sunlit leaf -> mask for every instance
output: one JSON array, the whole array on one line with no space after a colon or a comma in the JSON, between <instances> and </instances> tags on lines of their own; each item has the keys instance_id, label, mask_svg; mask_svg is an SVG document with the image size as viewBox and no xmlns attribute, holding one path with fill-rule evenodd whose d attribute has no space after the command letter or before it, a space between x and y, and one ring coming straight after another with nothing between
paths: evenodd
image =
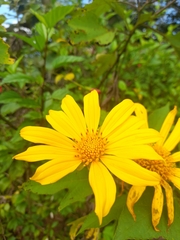
<instances>
[{"instance_id":1,"label":"sunlit leaf","mask_svg":"<svg viewBox=\"0 0 180 240\"><path fill-rule=\"evenodd\" d=\"M0 64L13 64L14 60L15 59L10 58L9 55L8 50L9 46L0 38Z\"/></svg>"}]
</instances>

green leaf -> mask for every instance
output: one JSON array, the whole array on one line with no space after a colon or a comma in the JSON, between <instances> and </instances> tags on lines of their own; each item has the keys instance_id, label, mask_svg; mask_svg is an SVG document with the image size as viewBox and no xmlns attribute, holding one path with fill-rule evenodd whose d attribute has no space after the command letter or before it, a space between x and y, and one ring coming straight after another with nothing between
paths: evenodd
<instances>
[{"instance_id":1,"label":"green leaf","mask_svg":"<svg viewBox=\"0 0 180 240\"><path fill-rule=\"evenodd\" d=\"M114 220L117 220L119 217L123 208L126 203L126 196L124 193L123 195L117 198L110 211L108 215L105 217L103 219L101 227L103 227L107 225L109 223ZM100 227L97 215L93 212L89 214L84 221L84 222L78 233L79 234L83 232L87 229L93 228L97 228Z\"/></svg>"},{"instance_id":2,"label":"green leaf","mask_svg":"<svg viewBox=\"0 0 180 240\"><path fill-rule=\"evenodd\" d=\"M78 62L82 62L84 59L83 57L75 56L59 56L57 57L53 60L51 64L49 64L48 68L52 69L57 68L65 64L70 63Z\"/></svg>"},{"instance_id":3,"label":"green leaf","mask_svg":"<svg viewBox=\"0 0 180 240\"><path fill-rule=\"evenodd\" d=\"M12 114L16 111L21 107L20 105L14 102L9 103L5 104L1 107L1 113L4 117L5 116L9 114Z\"/></svg>"},{"instance_id":4,"label":"green leaf","mask_svg":"<svg viewBox=\"0 0 180 240\"><path fill-rule=\"evenodd\" d=\"M21 96L17 93L13 91L7 91L0 94L0 103L7 103L15 101L19 101L21 100Z\"/></svg>"},{"instance_id":5,"label":"green leaf","mask_svg":"<svg viewBox=\"0 0 180 240\"><path fill-rule=\"evenodd\" d=\"M49 11L49 12L44 15L44 18L48 27L50 28L54 27L57 22L61 20L74 9L74 6L70 5L72 6L59 6Z\"/></svg>"},{"instance_id":6,"label":"green leaf","mask_svg":"<svg viewBox=\"0 0 180 240\"><path fill-rule=\"evenodd\" d=\"M9 55L8 50L9 46L0 38L0 64L13 64L14 60L15 59L10 58Z\"/></svg>"},{"instance_id":7,"label":"green leaf","mask_svg":"<svg viewBox=\"0 0 180 240\"><path fill-rule=\"evenodd\" d=\"M110 32L107 32L104 34L100 36L95 38L95 39L98 43L100 45L105 45L110 44L113 40L115 36L115 32L114 32L108 31Z\"/></svg>"},{"instance_id":8,"label":"green leaf","mask_svg":"<svg viewBox=\"0 0 180 240\"><path fill-rule=\"evenodd\" d=\"M18 104L22 107L31 108L35 109L33 108L39 108L40 106L35 100L26 98L25 99L21 98L22 99L18 101Z\"/></svg>"},{"instance_id":9,"label":"green leaf","mask_svg":"<svg viewBox=\"0 0 180 240\"><path fill-rule=\"evenodd\" d=\"M174 47L180 50L180 32L179 32L175 35L168 35L167 38L173 47Z\"/></svg>"},{"instance_id":10,"label":"green leaf","mask_svg":"<svg viewBox=\"0 0 180 240\"><path fill-rule=\"evenodd\" d=\"M53 92L52 97L52 98L57 100L61 100L68 94L70 94L70 91L68 89L64 88L62 89L57 89L57 90Z\"/></svg>"},{"instance_id":11,"label":"green leaf","mask_svg":"<svg viewBox=\"0 0 180 240\"><path fill-rule=\"evenodd\" d=\"M154 187L148 187L138 202L136 203L134 208L136 216L136 221L134 221L126 206L124 206L124 208L120 215L118 224L113 240L122 240L133 239L137 240L142 239L140 240L155 239L162 237L161 238L170 240L177 239L177 236L179 236L179 225L180 211L180 207L179 200L175 198L174 197L175 214L175 218L173 223L168 229L167 222L168 224L168 219L167 215L166 204L164 207L160 222L158 226L160 230L160 232L156 232L153 227L151 221L151 208L154 191Z\"/></svg>"},{"instance_id":12,"label":"green leaf","mask_svg":"<svg viewBox=\"0 0 180 240\"><path fill-rule=\"evenodd\" d=\"M125 11L121 3L115 2L111 2L110 5L117 14L124 20L126 19L126 16Z\"/></svg>"},{"instance_id":13,"label":"green leaf","mask_svg":"<svg viewBox=\"0 0 180 240\"><path fill-rule=\"evenodd\" d=\"M26 83L32 82L33 78L32 80L32 77L27 75L28 74L18 73L13 73L15 74L10 74L5 77L0 84L0 85L7 84L18 83L22 86Z\"/></svg>"},{"instance_id":14,"label":"green leaf","mask_svg":"<svg viewBox=\"0 0 180 240\"><path fill-rule=\"evenodd\" d=\"M35 193L41 194L45 194L50 195L54 194L62 190L67 188L72 190L75 186L75 185L79 185L82 190L81 185L84 181L87 182L88 180L88 171L85 167L83 170L79 171L75 171L67 175L58 181L52 184L45 185L41 185L40 183L33 181L29 181L23 184L24 189L29 191L29 190Z\"/></svg>"},{"instance_id":15,"label":"green leaf","mask_svg":"<svg viewBox=\"0 0 180 240\"><path fill-rule=\"evenodd\" d=\"M40 36L41 36L43 40L42 45L44 41L44 44L47 39L47 30L46 26L42 23L38 23L35 25L35 29L37 33L38 32Z\"/></svg>"},{"instance_id":16,"label":"green leaf","mask_svg":"<svg viewBox=\"0 0 180 240\"><path fill-rule=\"evenodd\" d=\"M30 12L35 15L38 20L46 26L47 26L47 24L44 16L40 14L32 9L30 9Z\"/></svg>"},{"instance_id":17,"label":"green leaf","mask_svg":"<svg viewBox=\"0 0 180 240\"><path fill-rule=\"evenodd\" d=\"M36 42L35 44L34 38L27 37L16 33L11 33L12 35L22 40L27 43L33 47L38 50L40 49L37 49Z\"/></svg>"},{"instance_id":18,"label":"green leaf","mask_svg":"<svg viewBox=\"0 0 180 240\"><path fill-rule=\"evenodd\" d=\"M24 56L23 55L19 57L15 62L15 63L7 67L8 72L11 73L15 73L19 64Z\"/></svg>"},{"instance_id":19,"label":"green leaf","mask_svg":"<svg viewBox=\"0 0 180 240\"><path fill-rule=\"evenodd\" d=\"M92 12L85 12L80 15L81 16L76 16L69 21L69 26L73 28L76 31L71 35L71 39L72 43L77 43L83 41L89 41L94 40L98 41L98 40L106 43L109 42L107 38L108 34L110 34L110 40L111 42L114 37L114 33L109 31L104 27L102 25L98 16L97 16ZM102 39L99 40L100 36ZM103 40L103 35L105 40ZM98 28L98 32L97 30Z\"/></svg>"},{"instance_id":20,"label":"green leaf","mask_svg":"<svg viewBox=\"0 0 180 240\"><path fill-rule=\"evenodd\" d=\"M110 10L109 7L109 3L108 5L109 0L107 1L108 0L104 0L98 1L100 0L95 0L93 1L92 2L92 3L85 5L86 6L82 9L79 10L81 11L85 11L83 12L89 11L93 12L95 15L99 16L104 13Z\"/></svg>"},{"instance_id":21,"label":"green leaf","mask_svg":"<svg viewBox=\"0 0 180 240\"><path fill-rule=\"evenodd\" d=\"M97 76L99 76L103 75L104 72L108 71L112 67L115 62L117 58L116 54L114 53L110 53L108 54L103 54L97 55L96 59L94 63L94 65L98 65L96 67L95 75Z\"/></svg>"},{"instance_id":22,"label":"green leaf","mask_svg":"<svg viewBox=\"0 0 180 240\"><path fill-rule=\"evenodd\" d=\"M0 173L4 173L10 166L13 160L12 159L12 155L7 152L9 151L0 151Z\"/></svg>"},{"instance_id":23,"label":"green leaf","mask_svg":"<svg viewBox=\"0 0 180 240\"><path fill-rule=\"evenodd\" d=\"M145 22L150 20L152 15L152 13L144 13L146 14L141 14L138 19L136 25L139 25Z\"/></svg>"},{"instance_id":24,"label":"green leaf","mask_svg":"<svg viewBox=\"0 0 180 240\"><path fill-rule=\"evenodd\" d=\"M149 123L149 127L153 128L159 131L160 131L162 125L166 117L170 110L169 109L169 104L165 105L164 107L157 109L150 114L148 118Z\"/></svg>"}]
</instances>

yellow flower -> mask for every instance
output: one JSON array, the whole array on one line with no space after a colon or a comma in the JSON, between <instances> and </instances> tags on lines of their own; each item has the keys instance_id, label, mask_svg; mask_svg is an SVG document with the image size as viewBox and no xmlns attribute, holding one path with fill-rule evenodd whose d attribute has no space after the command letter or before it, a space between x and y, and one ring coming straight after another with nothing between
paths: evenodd
<instances>
[{"instance_id":1,"label":"yellow flower","mask_svg":"<svg viewBox=\"0 0 180 240\"><path fill-rule=\"evenodd\" d=\"M17 154L14 158L31 162L39 161L44 159L51 160L38 167L31 179L42 184L49 184L57 181L69 173L75 170L80 165L89 167L89 181L95 196L95 210L101 225L102 218L108 214L115 200L116 192L116 188L114 180L110 172L127 183L139 185L154 185L158 184L160 178L158 174L148 171L137 164L131 159L144 158L161 159L157 153L147 144L154 142L160 139L158 132L152 129L139 129L144 122L135 116L130 115L134 112L135 105L131 100L127 99L121 102L110 111L100 128L98 128L100 117L100 110L98 94L96 89L84 97L84 114L72 97L68 95L62 100L61 111L50 110L46 118L49 123L55 130L43 127L37 127L29 126L22 129L20 135L25 139L34 143L41 143L41 145L30 147L24 152Z\"/></svg>"},{"instance_id":2,"label":"yellow flower","mask_svg":"<svg viewBox=\"0 0 180 240\"><path fill-rule=\"evenodd\" d=\"M154 186L155 190L152 205L152 223L155 230L158 231L157 225L158 225L161 217L163 206L163 196L162 187L164 188L166 197L168 217L168 226L172 225L174 218L174 213L173 192L171 187L167 182L172 182L180 190L180 169L176 167L176 162L180 161L180 151L175 153L170 153L176 146L180 140L180 120L179 118L173 130L169 136L170 129L171 130L174 119L177 113L177 109L175 106L172 111L170 111L165 120L160 130L160 133L162 137L158 142L153 145L154 150L165 160L163 161L156 161L140 159L136 160L137 163L144 168L156 173L160 175L160 180L158 185ZM132 186L128 194L127 202L127 206L135 221L136 217L133 209L134 205L139 199L147 187L144 186ZM148 128L147 117L147 113L145 108L141 104L137 104L136 115L141 119L146 119L146 123L143 127Z\"/></svg>"}]
</instances>

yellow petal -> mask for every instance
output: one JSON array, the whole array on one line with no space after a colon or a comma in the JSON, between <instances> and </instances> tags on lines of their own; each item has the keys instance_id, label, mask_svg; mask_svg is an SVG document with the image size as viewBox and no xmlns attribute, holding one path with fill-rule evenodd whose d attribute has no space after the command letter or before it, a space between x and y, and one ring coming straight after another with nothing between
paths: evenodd
<instances>
[{"instance_id":1,"label":"yellow petal","mask_svg":"<svg viewBox=\"0 0 180 240\"><path fill-rule=\"evenodd\" d=\"M151 160L164 160L151 146L145 145L136 145L134 146L127 146L112 148L111 146L110 148L106 150L106 153L110 155L115 155L119 157L119 158L123 157L121 158L139 159L141 158Z\"/></svg>"},{"instance_id":2,"label":"yellow petal","mask_svg":"<svg viewBox=\"0 0 180 240\"><path fill-rule=\"evenodd\" d=\"M180 169L178 168L174 168L174 172L173 173L174 175L169 176L169 180L180 190Z\"/></svg>"},{"instance_id":3,"label":"yellow petal","mask_svg":"<svg viewBox=\"0 0 180 240\"><path fill-rule=\"evenodd\" d=\"M164 147L169 151L173 150L178 143L179 143L180 139L180 118L179 118L172 132L164 144Z\"/></svg>"},{"instance_id":4,"label":"yellow petal","mask_svg":"<svg viewBox=\"0 0 180 240\"><path fill-rule=\"evenodd\" d=\"M157 225L158 225L162 214L163 204L163 194L162 189L160 185L156 185L155 187L154 185L155 190L152 204L152 222L153 226L156 231L159 231L158 227L157 229Z\"/></svg>"},{"instance_id":5,"label":"yellow petal","mask_svg":"<svg viewBox=\"0 0 180 240\"><path fill-rule=\"evenodd\" d=\"M168 226L169 226L173 223L174 219L174 205L173 192L171 187L166 181L162 181L161 183L165 190L166 196L167 209L168 213Z\"/></svg>"},{"instance_id":6,"label":"yellow petal","mask_svg":"<svg viewBox=\"0 0 180 240\"><path fill-rule=\"evenodd\" d=\"M140 145L144 144L148 144L153 143L160 139L161 137L158 131L157 131L153 129L139 129L137 130L131 131L127 131L123 133L119 136L119 140L115 141L111 140L112 141L107 144L108 149L109 148L114 148L122 146Z\"/></svg>"},{"instance_id":7,"label":"yellow petal","mask_svg":"<svg viewBox=\"0 0 180 240\"><path fill-rule=\"evenodd\" d=\"M21 153L14 156L15 159L20 160L24 160L29 162L33 162L37 161L50 159L59 158L59 160L64 159L62 160L74 159L75 154L76 154L74 149L63 149L51 146L39 145L37 146L29 147L27 150Z\"/></svg>"},{"instance_id":8,"label":"yellow petal","mask_svg":"<svg viewBox=\"0 0 180 240\"><path fill-rule=\"evenodd\" d=\"M70 123L74 128L80 130L78 131L84 135L85 135L86 131L86 125L84 116L80 108L73 98L69 95L67 95L62 101L61 107L63 111L64 111L68 118L70 122Z\"/></svg>"},{"instance_id":9,"label":"yellow petal","mask_svg":"<svg viewBox=\"0 0 180 240\"><path fill-rule=\"evenodd\" d=\"M173 110L169 112L163 123L163 124L160 130L160 133L162 137L163 138L158 141L158 145L162 146L168 135L174 121L174 119L177 113L177 107L175 106Z\"/></svg>"},{"instance_id":10,"label":"yellow petal","mask_svg":"<svg viewBox=\"0 0 180 240\"><path fill-rule=\"evenodd\" d=\"M65 113L61 111L57 111L51 110L49 111L49 115L46 116L46 118L49 123L55 130L64 135L70 138L78 140L81 138L81 134L80 129L74 127L71 123L72 123L71 120L69 120Z\"/></svg>"},{"instance_id":11,"label":"yellow petal","mask_svg":"<svg viewBox=\"0 0 180 240\"><path fill-rule=\"evenodd\" d=\"M147 112L146 108L141 104L137 103L135 103L135 113L138 118L145 121L144 122L144 123L142 127L144 128L148 128L148 125Z\"/></svg>"},{"instance_id":12,"label":"yellow petal","mask_svg":"<svg viewBox=\"0 0 180 240\"><path fill-rule=\"evenodd\" d=\"M115 142L119 140L120 138L121 140L121 135L125 133L127 135L131 135L132 131L139 129L144 123L145 122L141 120L134 116L130 116L126 121L121 124L121 125L114 129L108 137L108 141Z\"/></svg>"},{"instance_id":13,"label":"yellow petal","mask_svg":"<svg viewBox=\"0 0 180 240\"><path fill-rule=\"evenodd\" d=\"M116 186L113 178L109 172L104 165L100 162L92 162L90 167L89 176L89 181L94 193L95 197L95 212L97 215L99 219L100 225L102 222L102 218L108 214L115 200L116 190Z\"/></svg>"},{"instance_id":14,"label":"yellow petal","mask_svg":"<svg viewBox=\"0 0 180 240\"><path fill-rule=\"evenodd\" d=\"M98 127L100 117L100 113L99 98L98 94L96 90L93 91L85 96L84 99L84 111L85 119L89 132L92 132L93 130L95 133Z\"/></svg>"},{"instance_id":15,"label":"yellow petal","mask_svg":"<svg viewBox=\"0 0 180 240\"><path fill-rule=\"evenodd\" d=\"M136 216L134 212L134 209L133 208L135 203L139 200L146 188L145 186L132 186L129 191L128 193L127 200L127 204L126 202L129 211L131 214L135 222L136 219Z\"/></svg>"},{"instance_id":16,"label":"yellow petal","mask_svg":"<svg viewBox=\"0 0 180 240\"><path fill-rule=\"evenodd\" d=\"M74 171L81 163L81 161L79 160L74 159L73 161L72 159L66 160L68 159L64 160L55 159L49 161L37 168L36 172L35 173L30 179L40 183L43 185L44 185L56 182L57 181L69 173Z\"/></svg>"},{"instance_id":17,"label":"yellow petal","mask_svg":"<svg viewBox=\"0 0 180 240\"><path fill-rule=\"evenodd\" d=\"M125 159L114 156L110 156L106 155L107 156L103 156L102 161L111 172L116 176L122 180L132 185L141 186L153 186L159 184L160 180L160 176L156 173L148 170L142 167L133 161L129 159Z\"/></svg>"},{"instance_id":18,"label":"yellow petal","mask_svg":"<svg viewBox=\"0 0 180 240\"><path fill-rule=\"evenodd\" d=\"M171 155L170 161L173 162L179 162L180 160L180 151L177 152Z\"/></svg>"},{"instance_id":19,"label":"yellow petal","mask_svg":"<svg viewBox=\"0 0 180 240\"><path fill-rule=\"evenodd\" d=\"M126 99L120 103L113 108L109 113L105 119L102 125L101 129L102 135L103 137L107 137L113 130L125 121L133 112L135 107L134 103L130 100L128 99Z\"/></svg>"},{"instance_id":20,"label":"yellow petal","mask_svg":"<svg viewBox=\"0 0 180 240\"><path fill-rule=\"evenodd\" d=\"M72 149L73 142L68 138L52 129L46 128L44 127L28 126L21 129L20 134L23 138L34 143L38 143L47 144L53 146L55 146L67 149Z\"/></svg>"}]
</instances>

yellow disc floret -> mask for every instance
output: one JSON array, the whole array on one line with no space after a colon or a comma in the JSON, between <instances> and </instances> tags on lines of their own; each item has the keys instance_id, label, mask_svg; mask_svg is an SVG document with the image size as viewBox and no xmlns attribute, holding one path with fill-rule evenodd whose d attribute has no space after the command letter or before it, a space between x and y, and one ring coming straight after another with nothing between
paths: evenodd
<instances>
[{"instance_id":1,"label":"yellow disc floret","mask_svg":"<svg viewBox=\"0 0 180 240\"><path fill-rule=\"evenodd\" d=\"M163 157L164 161L158 160L148 160L140 159L136 160L137 163L143 167L151 171L153 171L159 174L162 178L162 179L167 181L172 174L173 169L176 167L175 163L172 162L172 158L171 153L164 148L165 147L160 146L157 144L156 143L153 147L156 152L161 156Z\"/></svg>"},{"instance_id":2,"label":"yellow disc floret","mask_svg":"<svg viewBox=\"0 0 180 240\"><path fill-rule=\"evenodd\" d=\"M77 151L77 155L74 157L81 159L84 164L84 165L88 165L90 163L94 161L99 161L100 159L104 154L106 149L107 139L102 138L101 134L99 134L98 130L96 133L87 131L85 136L82 136L80 141L76 141L76 145L74 146Z\"/></svg>"}]
</instances>

